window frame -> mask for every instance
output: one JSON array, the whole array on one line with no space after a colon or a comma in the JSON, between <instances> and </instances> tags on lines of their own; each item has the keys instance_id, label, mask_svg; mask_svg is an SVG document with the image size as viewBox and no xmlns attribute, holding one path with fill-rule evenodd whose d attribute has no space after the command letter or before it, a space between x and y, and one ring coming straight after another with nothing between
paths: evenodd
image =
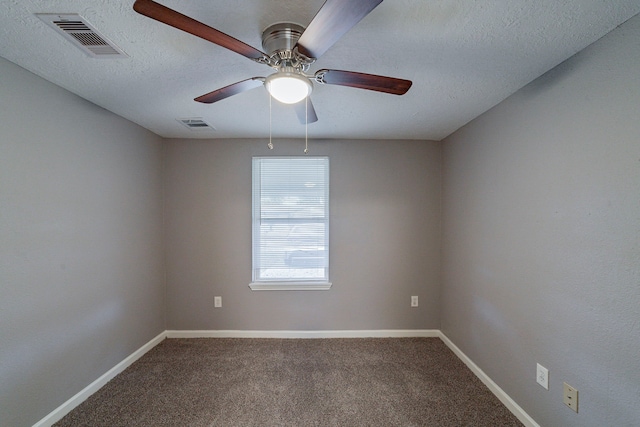
<instances>
[{"instance_id":1,"label":"window frame","mask_svg":"<svg viewBox=\"0 0 640 427\"><path fill-rule=\"evenodd\" d=\"M252 255L252 280L249 286L252 290L327 290L331 288L329 264L330 257L329 244L329 238L330 232L329 228L330 210L329 202L330 196L330 160L328 156L253 156L251 168L252 178L252 187L251 191L252 203L251 225L252 231L252 241L251 245ZM317 279L310 279L294 278L290 280L283 278L266 279L258 277L257 257L259 257L260 239L260 226L264 220L277 222L277 218L261 218L261 204L262 186L261 177L257 171L256 162L275 160L303 160L311 158L326 160L324 173L325 177L323 218L320 223L325 224L324 239L326 254L326 267L322 267L325 273L324 277ZM285 220L285 223L295 227L294 222Z\"/></svg>"}]
</instances>

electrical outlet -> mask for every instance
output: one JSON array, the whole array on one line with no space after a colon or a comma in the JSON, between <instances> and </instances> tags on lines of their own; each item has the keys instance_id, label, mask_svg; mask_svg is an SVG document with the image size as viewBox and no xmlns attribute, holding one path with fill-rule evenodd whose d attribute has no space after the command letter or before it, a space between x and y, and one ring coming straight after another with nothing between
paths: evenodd
<instances>
[{"instance_id":1,"label":"electrical outlet","mask_svg":"<svg viewBox=\"0 0 640 427\"><path fill-rule=\"evenodd\" d=\"M566 405L577 413L578 411L578 390L571 386L566 383L563 383L563 401L565 405Z\"/></svg>"},{"instance_id":2,"label":"electrical outlet","mask_svg":"<svg viewBox=\"0 0 640 427\"><path fill-rule=\"evenodd\" d=\"M536 379L537 383L541 385L543 387L548 390L548 369L539 364L537 364L537 368Z\"/></svg>"},{"instance_id":3,"label":"electrical outlet","mask_svg":"<svg viewBox=\"0 0 640 427\"><path fill-rule=\"evenodd\" d=\"M222 307L222 297L220 296L215 296L214 299L214 306L215 308L219 308Z\"/></svg>"},{"instance_id":4,"label":"electrical outlet","mask_svg":"<svg viewBox=\"0 0 640 427\"><path fill-rule=\"evenodd\" d=\"M411 296L411 307L418 307L419 303L418 302L418 296Z\"/></svg>"}]
</instances>

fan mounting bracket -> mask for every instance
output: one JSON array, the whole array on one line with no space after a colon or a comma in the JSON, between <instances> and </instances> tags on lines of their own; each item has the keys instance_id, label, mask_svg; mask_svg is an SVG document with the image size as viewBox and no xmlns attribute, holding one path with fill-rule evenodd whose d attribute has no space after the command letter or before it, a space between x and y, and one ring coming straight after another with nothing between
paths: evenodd
<instances>
[{"instance_id":1,"label":"fan mounting bracket","mask_svg":"<svg viewBox=\"0 0 640 427\"><path fill-rule=\"evenodd\" d=\"M326 84L326 82L324 80L326 74L329 70L324 69L322 70L317 71L313 77L314 81L321 84Z\"/></svg>"}]
</instances>

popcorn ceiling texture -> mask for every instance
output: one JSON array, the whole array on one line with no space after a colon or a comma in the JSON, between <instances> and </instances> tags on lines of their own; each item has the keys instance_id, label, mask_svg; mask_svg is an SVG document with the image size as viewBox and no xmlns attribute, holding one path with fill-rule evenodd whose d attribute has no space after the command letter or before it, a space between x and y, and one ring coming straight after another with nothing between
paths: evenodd
<instances>
[{"instance_id":1,"label":"popcorn ceiling texture","mask_svg":"<svg viewBox=\"0 0 640 427\"><path fill-rule=\"evenodd\" d=\"M320 121L308 127L310 138L392 139L442 139L640 11L638 0L578 0L556 1L498 0L484 1L470 0L444 1L397 0L384 2L333 46L311 69L333 68L411 79L415 84L404 97L348 88L316 84L312 98ZM132 10L133 1L109 2L97 0L7 0L0 3L0 55L28 70L164 137L205 138L231 138L264 137L269 131L269 104L265 89L258 88L212 105L202 105L193 101L195 97L243 79L271 74L272 70L225 49L142 16ZM324 2L320 0L302 2L246 0L234 2L195 0L187 2L165 0L161 3L201 21L261 50L260 34L267 25L287 20L307 25ZM100 32L127 53L131 58L112 60L90 59L35 17L33 13L79 13ZM273 135L277 137L301 137L305 133L291 108L273 105ZM175 118L200 117L215 126L216 131L194 133L180 125Z\"/></svg>"}]
</instances>

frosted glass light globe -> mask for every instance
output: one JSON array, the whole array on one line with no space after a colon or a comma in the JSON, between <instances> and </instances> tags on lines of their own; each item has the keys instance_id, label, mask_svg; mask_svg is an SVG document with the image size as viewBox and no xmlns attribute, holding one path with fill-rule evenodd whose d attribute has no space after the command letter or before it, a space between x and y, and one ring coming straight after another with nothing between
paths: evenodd
<instances>
[{"instance_id":1,"label":"frosted glass light globe","mask_svg":"<svg viewBox=\"0 0 640 427\"><path fill-rule=\"evenodd\" d=\"M267 77L264 83L270 95L280 102L288 104L294 104L304 99L309 96L312 90L312 85L309 79L297 73L285 72L277 72Z\"/></svg>"}]
</instances>

